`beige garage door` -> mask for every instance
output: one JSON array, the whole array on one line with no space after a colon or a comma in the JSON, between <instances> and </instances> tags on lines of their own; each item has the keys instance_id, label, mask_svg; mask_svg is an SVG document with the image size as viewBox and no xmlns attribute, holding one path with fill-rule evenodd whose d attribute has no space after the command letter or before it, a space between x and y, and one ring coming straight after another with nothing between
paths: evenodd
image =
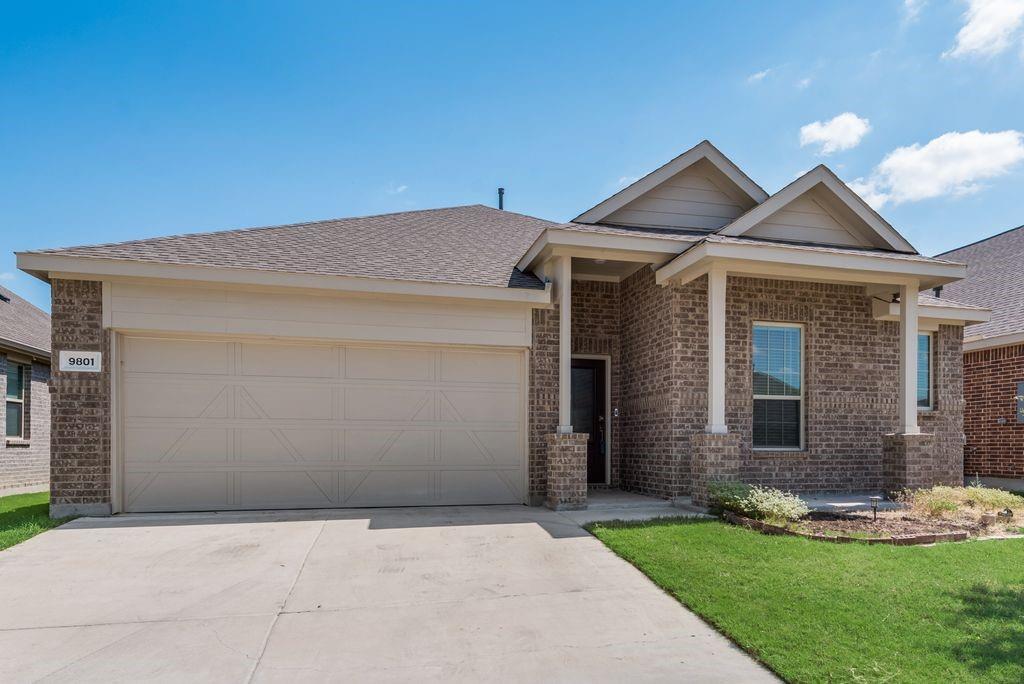
<instances>
[{"instance_id":1,"label":"beige garage door","mask_svg":"<svg viewBox=\"0 0 1024 684\"><path fill-rule=\"evenodd\" d=\"M380 346L299 345L210 340L182 340L130 337L121 339L121 406L124 510L132 511L170 511L284 508L523 503L525 481L523 354L519 352Z\"/></svg>"}]
</instances>

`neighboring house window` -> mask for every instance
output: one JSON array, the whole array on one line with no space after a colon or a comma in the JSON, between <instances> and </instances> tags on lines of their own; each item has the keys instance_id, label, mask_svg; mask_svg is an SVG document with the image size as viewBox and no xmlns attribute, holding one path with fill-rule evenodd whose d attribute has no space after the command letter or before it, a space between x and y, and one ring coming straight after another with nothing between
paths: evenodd
<instances>
[{"instance_id":1,"label":"neighboring house window","mask_svg":"<svg viewBox=\"0 0 1024 684\"><path fill-rule=\"evenodd\" d=\"M7 362L6 405L6 437L20 438L24 436L24 407L25 385L27 380L26 367L19 364Z\"/></svg>"},{"instance_id":2,"label":"neighboring house window","mask_svg":"<svg viewBox=\"0 0 1024 684\"><path fill-rule=\"evenodd\" d=\"M920 333L918 337L917 399L917 407L926 410L933 408L932 363L932 333Z\"/></svg>"},{"instance_id":3,"label":"neighboring house window","mask_svg":"<svg viewBox=\"0 0 1024 684\"><path fill-rule=\"evenodd\" d=\"M802 326L798 324L770 323L755 323L753 329L753 448L758 449L801 449L803 445L803 381Z\"/></svg>"}]
</instances>

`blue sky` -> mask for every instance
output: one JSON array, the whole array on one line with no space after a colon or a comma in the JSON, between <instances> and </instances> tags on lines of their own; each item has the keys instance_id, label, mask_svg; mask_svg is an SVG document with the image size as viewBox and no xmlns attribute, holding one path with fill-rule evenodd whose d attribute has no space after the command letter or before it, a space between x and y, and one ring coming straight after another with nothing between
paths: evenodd
<instances>
[{"instance_id":1,"label":"blue sky","mask_svg":"<svg viewBox=\"0 0 1024 684\"><path fill-rule=\"evenodd\" d=\"M821 162L881 204L881 211L922 253L932 254L1024 223L1024 57L1023 0L868 2L505 3L173 2L7 3L0 36L0 282L47 309L48 286L16 270L12 251L461 204L495 202L495 187L507 187L507 208L544 218L566 220L707 137L771 193Z\"/></svg>"}]
</instances>

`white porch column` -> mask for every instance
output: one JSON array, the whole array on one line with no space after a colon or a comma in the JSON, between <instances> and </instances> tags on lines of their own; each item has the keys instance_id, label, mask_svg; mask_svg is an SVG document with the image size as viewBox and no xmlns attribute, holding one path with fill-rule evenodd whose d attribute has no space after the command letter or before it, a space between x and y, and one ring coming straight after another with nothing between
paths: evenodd
<instances>
[{"instance_id":1,"label":"white porch column","mask_svg":"<svg viewBox=\"0 0 1024 684\"><path fill-rule=\"evenodd\" d=\"M559 410L558 433L563 434L572 433L571 416L571 284L572 271L571 257L562 255L558 260L556 266L558 294L559 300Z\"/></svg>"},{"instance_id":2,"label":"white porch column","mask_svg":"<svg viewBox=\"0 0 1024 684\"><path fill-rule=\"evenodd\" d=\"M713 268L708 274L708 420L705 431L714 434L727 434L728 430L725 417L725 341L727 272L723 269Z\"/></svg>"},{"instance_id":3,"label":"white porch column","mask_svg":"<svg viewBox=\"0 0 1024 684\"><path fill-rule=\"evenodd\" d=\"M920 434L918 423L917 398L918 334L918 282L914 280L900 286L899 292L900 300L900 343L899 404L899 432L903 434Z\"/></svg>"}]
</instances>

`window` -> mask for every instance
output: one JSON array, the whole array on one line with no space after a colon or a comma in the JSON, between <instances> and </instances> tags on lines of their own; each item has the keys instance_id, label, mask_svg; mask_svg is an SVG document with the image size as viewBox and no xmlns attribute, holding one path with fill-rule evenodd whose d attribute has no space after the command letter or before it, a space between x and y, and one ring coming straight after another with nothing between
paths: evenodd
<instances>
[{"instance_id":1,"label":"window","mask_svg":"<svg viewBox=\"0 0 1024 684\"><path fill-rule=\"evenodd\" d=\"M803 387L802 326L795 324L769 323L755 323L753 330L753 390L754 398L753 421L753 448L758 449L788 449L797 450L803 448Z\"/></svg>"},{"instance_id":2,"label":"window","mask_svg":"<svg viewBox=\"0 0 1024 684\"><path fill-rule=\"evenodd\" d=\"M933 408L932 387L932 333L921 333L918 337L917 395L917 405L919 409L929 410Z\"/></svg>"},{"instance_id":3,"label":"window","mask_svg":"<svg viewBox=\"0 0 1024 684\"><path fill-rule=\"evenodd\" d=\"M6 403L6 437L20 438L24 436L24 399L26 376L26 367L19 364L7 362Z\"/></svg>"}]
</instances>

